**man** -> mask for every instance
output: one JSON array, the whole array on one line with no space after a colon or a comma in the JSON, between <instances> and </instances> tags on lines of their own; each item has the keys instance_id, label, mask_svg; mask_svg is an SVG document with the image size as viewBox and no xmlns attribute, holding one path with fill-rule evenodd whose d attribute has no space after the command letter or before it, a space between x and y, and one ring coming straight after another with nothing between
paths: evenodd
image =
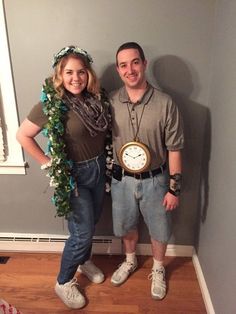
<instances>
[{"instance_id":1,"label":"man","mask_svg":"<svg viewBox=\"0 0 236 314\"><path fill-rule=\"evenodd\" d=\"M150 276L152 280L151 289L151 296L155 299L163 299L166 294L164 259L168 240L171 234L171 211L178 207L181 178L181 151L184 142L181 118L176 106L172 101L171 97L150 85L147 81L145 75L147 64L142 48L136 42L128 42L120 46L116 55L116 61L117 71L125 86L110 94L113 124L113 153L114 157L113 174L111 189L112 197L113 226L115 235L122 237L126 256L125 260L112 275L111 284L118 286L125 282L129 276L138 267L135 253L138 236L137 228L139 215L141 212L150 234L153 257L153 266Z\"/></svg>"}]
</instances>

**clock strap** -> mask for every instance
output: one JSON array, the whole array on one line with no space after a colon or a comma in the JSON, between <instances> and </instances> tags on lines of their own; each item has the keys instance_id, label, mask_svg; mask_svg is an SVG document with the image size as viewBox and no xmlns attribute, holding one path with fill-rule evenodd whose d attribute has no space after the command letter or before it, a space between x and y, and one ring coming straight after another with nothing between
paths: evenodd
<instances>
[{"instance_id":1,"label":"clock strap","mask_svg":"<svg viewBox=\"0 0 236 314\"><path fill-rule=\"evenodd\" d=\"M129 112L129 117L132 127L133 134L134 140L135 141L137 141L138 137L138 135L141 123L143 116L143 114L146 106L144 103L142 110L140 118L138 122L137 129L135 133L135 128L133 123L130 110L129 106L131 103L132 102L128 102L127 104L128 114Z\"/></svg>"}]
</instances>

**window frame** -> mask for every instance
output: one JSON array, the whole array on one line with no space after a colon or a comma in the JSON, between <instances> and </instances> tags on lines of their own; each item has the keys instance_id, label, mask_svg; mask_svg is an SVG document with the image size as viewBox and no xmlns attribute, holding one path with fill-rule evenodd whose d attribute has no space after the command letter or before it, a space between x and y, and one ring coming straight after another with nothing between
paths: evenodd
<instances>
[{"instance_id":1,"label":"window frame","mask_svg":"<svg viewBox=\"0 0 236 314\"><path fill-rule=\"evenodd\" d=\"M1 53L0 62L0 81L1 103L1 115L3 139L3 147L1 151L5 150L4 151L5 156L5 160L0 162L0 174L26 174L25 167L25 163L22 148L16 139L16 133L19 126L18 114L17 110L15 92L13 78L10 55L7 31L5 13L4 4L2 0L0 2L0 49Z\"/></svg>"}]
</instances>

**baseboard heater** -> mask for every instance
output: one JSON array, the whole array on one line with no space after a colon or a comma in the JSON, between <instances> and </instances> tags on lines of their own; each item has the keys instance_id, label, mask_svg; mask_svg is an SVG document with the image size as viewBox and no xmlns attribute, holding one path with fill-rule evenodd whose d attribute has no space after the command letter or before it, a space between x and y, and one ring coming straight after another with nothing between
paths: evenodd
<instances>
[{"instance_id":1,"label":"baseboard heater","mask_svg":"<svg viewBox=\"0 0 236 314\"><path fill-rule=\"evenodd\" d=\"M68 237L67 235L34 234L14 233L0 233L0 252L31 252L42 253L46 252L51 253L58 253L62 252L65 242ZM122 254L123 252L122 242L120 238L117 238L113 236L95 236L93 239L93 254ZM168 244L167 249L166 256L187 256L191 257L193 254L193 246L186 245L182 245ZM137 255L152 255L151 244L146 244L138 243L136 251Z\"/></svg>"},{"instance_id":2,"label":"baseboard heater","mask_svg":"<svg viewBox=\"0 0 236 314\"><path fill-rule=\"evenodd\" d=\"M53 253L62 252L65 242L68 237L67 235L60 235L38 234L33 234L11 233L0 233L0 251L3 252L9 251L14 252L49 252ZM122 243L121 239L111 236L94 236L93 241L93 254L122 254Z\"/></svg>"}]
</instances>

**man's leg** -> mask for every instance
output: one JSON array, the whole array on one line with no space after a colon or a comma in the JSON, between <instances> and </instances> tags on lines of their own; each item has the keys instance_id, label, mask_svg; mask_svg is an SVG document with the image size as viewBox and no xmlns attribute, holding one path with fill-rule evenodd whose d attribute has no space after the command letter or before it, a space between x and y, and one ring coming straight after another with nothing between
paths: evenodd
<instances>
[{"instance_id":1,"label":"man's leg","mask_svg":"<svg viewBox=\"0 0 236 314\"><path fill-rule=\"evenodd\" d=\"M152 239L151 238L152 248L153 258L153 262L152 273L148 277L152 280L151 291L152 298L159 300L163 299L165 297L166 293L166 286L165 275L164 260L167 247L167 243L162 243L156 240Z\"/></svg>"},{"instance_id":2,"label":"man's leg","mask_svg":"<svg viewBox=\"0 0 236 314\"><path fill-rule=\"evenodd\" d=\"M164 262L165 255L166 253L167 245L166 243L162 243L158 241L151 238L152 248L152 250L153 258L158 261L163 262Z\"/></svg>"},{"instance_id":3,"label":"man's leg","mask_svg":"<svg viewBox=\"0 0 236 314\"><path fill-rule=\"evenodd\" d=\"M112 181L112 204L113 222L113 226L114 234L119 237L122 237L126 258L124 262L117 269L112 276L111 283L116 286L120 285L126 281L129 276L137 267L137 261L135 253L138 236L137 227L139 219L139 210L134 192L137 187L137 180L133 178L128 176L122 177L122 181L118 181L113 178Z\"/></svg>"},{"instance_id":4,"label":"man's leg","mask_svg":"<svg viewBox=\"0 0 236 314\"><path fill-rule=\"evenodd\" d=\"M163 299L166 294L165 271L163 264L167 246L167 243L171 234L171 213L166 211L165 207L163 205L163 200L168 188L168 175L167 170L149 179L142 180L142 193L140 201L140 209L143 216L146 224L148 228L151 239L153 258L154 263L153 264L152 271L149 277L152 281L151 290L151 296L155 299Z\"/></svg>"},{"instance_id":5,"label":"man's leg","mask_svg":"<svg viewBox=\"0 0 236 314\"><path fill-rule=\"evenodd\" d=\"M138 240L138 234L137 230L130 231L127 235L122 238L123 240L124 245L125 249L125 253L135 253L136 249L136 245Z\"/></svg>"},{"instance_id":6,"label":"man's leg","mask_svg":"<svg viewBox=\"0 0 236 314\"><path fill-rule=\"evenodd\" d=\"M125 261L123 262L113 274L111 279L111 283L116 286L118 286L125 282L128 278L130 274L134 272L134 271L137 267L137 260L135 252L136 250L136 246L138 239L138 234L137 230L130 231L127 235L122 238L123 240L126 257Z\"/></svg>"}]
</instances>

